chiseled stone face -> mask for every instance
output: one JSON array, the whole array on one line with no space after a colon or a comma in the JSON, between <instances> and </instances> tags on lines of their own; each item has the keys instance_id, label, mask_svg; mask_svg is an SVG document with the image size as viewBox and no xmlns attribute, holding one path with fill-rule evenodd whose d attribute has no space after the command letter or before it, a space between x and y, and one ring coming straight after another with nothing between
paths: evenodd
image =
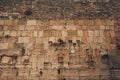
<instances>
[{"instance_id":1,"label":"chiseled stone face","mask_svg":"<svg viewBox=\"0 0 120 80\"><path fill-rule=\"evenodd\" d=\"M19 43L29 43L29 37L19 37L18 42Z\"/></svg>"},{"instance_id":2,"label":"chiseled stone face","mask_svg":"<svg viewBox=\"0 0 120 80\"><path fill-rule=\"evenodd\" d=\"M1 51L3 49L8 49L8 43L0 43L0 47Z\"/></svg>"},{"instance_id":3,"label":"chiseled stone face","mask_svg":"<svg viewBox=\"0 0 120 80\"><path fill-rule=\"evenodd\" d=\"M107 64L103 64L101 57L103 55L110 54L112 53L108 53L112 50L115 50L117 45L111 40L115 40L116 32L115 34L114 24L113 26L111 22L110 26L107 21L99 20L93 21L95 20L86 20L88 21L82 20L77 20L77 23L73 20L68 21L60 20L55 21L51 20L46 22L41 20L42 21L32 20L28 20L24 22L26 24L11 24L15 22L10 20L10 21L6 20L4 25L2 21L0 24L4 26L5 27L0 29L0 67L2 67L1 65L6 64L10 64L3 68L7 69L12 67L10 65L18 69L18 73L15 69L14 75L15 77L15 74L19 77L24 75L26 78L26 76L31 79L33 78L33 80L39 78L35 76L41 76L40 79L43 80L54 80L52 79L58 80L58 76L61 75L65 76L65 78L69 80L73 79L78 80L83 78L88 79L89 76L92 76L95 80L94 76L103 75L102 73L102 69L105 69L104 72L104 76L108 75L107 69L106 68ZM10 68L11 72L8 74L12 74L13 71ZM9 73L4 73L7 74Z\"/></svg>"},{"instance_id":4,"label":"chiseled stone face","mask_svg":"<svg viewBox=\"0 0 120 80\"><path fill-rule=\"evenodd\" d=\"M36 23L36 20L28 20L26 25L36 25L37 21Z\"/></svg>"},{"instance_id":5,"label":"chiseled stone face","mask_svg":"<svg viewBox=\"0 0 120 80\"><path fill-rule=\"evenodd\" d=\"M10 57L3 57L1 61L1 63L9 63L11 59Z\"/></svg>"}]
</instances>

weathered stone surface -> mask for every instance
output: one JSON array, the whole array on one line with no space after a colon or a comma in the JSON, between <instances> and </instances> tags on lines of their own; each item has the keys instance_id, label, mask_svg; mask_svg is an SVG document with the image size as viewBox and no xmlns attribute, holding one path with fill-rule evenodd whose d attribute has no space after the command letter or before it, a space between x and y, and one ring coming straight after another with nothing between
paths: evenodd
<instances>
[{"instance_id":1,"label":"weathered stone surface","mask_svg":"<svg viewBox=\"0 0 120 80\"><path fill-rule=\"evenodd\" d=\"M8 43L0 43L0 49L8 49Z\"/></svg>"},{"instance_id":2,"label":"weathered stone surface","mask_svg":"<svg viewBox=\"0 0 120 80\"><path fill-rule=\"evenodd\" d=\"M29 43L29 37L19 37L18 42L19 43Z\"/></svg>"},{"instance_id":3,"label":"weathered stone surface","mask_svg":"<svg viewBox=\"0 0 120 80\"><path fill-rule=\"evenodd\" d=\"M23 74L25 78L27 75L29 79L33 79L30 77L34 75L33 80L39 78L35 76L39 76L42 74L40 78L41 80L46 79L44 80L54 79L58 80L63 78L70 79L74 79L78 80L83 78L82 77L80 76L85 76L84 78L87 79L95 79L94 76L103 75L101 70L101 72L96 70L106 68L108 67L102 64L101 56L106 54L113 55L112 52L113 52L115 56L115 50L120 47L116 44L116 43L119 38L116 40L117 35L115 35L119 33L116 33L117 29L116 30L113 24L108 25L108 22L104 20L79 20L76 22L73 20L61 20L54 21L48 20L50 21L45 21L29 20L23 24L17 24L13 19L12 24L14 21L15 27L8 23L8 26L6 23L6 26L1 28L0 31L0 67L5 69L10 68L14 68L18 69L18 77L15 77L15 73L12 77L14 77L18 80L18 79L25 80L19 76L23 76ZM110 73L106 70L104 75L105 75ZM5 75L9 75L13 73L11 72L9 73L5 73ZM92 59L95 64L90 62ZM57 77L61 75L65 76L63 77ZM93 70L92 71L93 68L97 68ZM7 65L8 64L13 64L11 65ZM5 71L9 71L7 70L2 70ZM1 58L4 57L5 55L5 58ZM90 76L92 77L87 77Z\"/></svg>"},{"instance_id":4,"label":"weathered stone surface","mask_svg":"<svg viewBox=\"0 0 120 80\"><path fill-rule=\"evenodd\" d=\"M1 63L9 63L11 59L10 57L3 57Z\"/></svg>"},{"instance_id":5,"label":"weathered stone surface","mask_svg":"<svg viewBox=\"0 0 120 80\"><path fill-rule=\"evenodd\" d=\"M4 20L0 20L0 25L4 25Z\"/></svg>"},{"instance_id":6,"label":"weathered stone surface","mask_svg":"<svg viewBox=\"0 0 120 80\"><path fill-rule=\"evenodd\" d=\"M13 36L17 36L17 31L11 31L10 35Z\"/></svg>"},{"instance_id":7,"label":"weathered stone surface","mask_svg":"<svg viewBox=\"0 0 120 80\"><path fill-rule=\"evenodd\" d=\"M28 20L27 23L27 25L36 25L37 21L35 20Z\"/></svg>"}]
</instances>

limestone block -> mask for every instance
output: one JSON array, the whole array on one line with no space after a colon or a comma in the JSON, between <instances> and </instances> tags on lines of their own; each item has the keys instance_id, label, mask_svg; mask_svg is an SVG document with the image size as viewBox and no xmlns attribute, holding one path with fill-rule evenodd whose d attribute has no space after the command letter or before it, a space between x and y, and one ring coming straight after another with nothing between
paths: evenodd
<instances>
[{"instance_id":1,"label":"limestone block","mask_svg":"<svg viewBox=\"0 0 120 80\"><path fill-rule=\"evenodd\" d=\"M94 38L92 37L88 37L87 40L88 43L93 43Z\"/></svg>"},{"instance_id":2,"label":"limestone block","mask_svg":"<svg viewBox=\"0 0 120 80\"><path fill-rule=\"evenodd\" d=\"M63 28L63 26L61 25L54 25L53 24L52 29L58 30L62 30Z\"/></svg>"},{"instance_id":3,"label":"limestone block","mask_svg":"<svg viewBox=\"0 0 120 80\"><path fill-rule=\"evenodd\" d=\"M64 67L67 68L68 68L68 63L64 63Z\"/></svg>"},{"instance_id":4,"label":"limestone block","mask_svg":"<svg viewBox=\"0 0 120 80\"><path fill-rule=\"evenodd\" d=\"M100 34L99 30L95 30L94 33L94 35L97 36L95 37L100 36Z\"/></svg>"},{"instance_id":5,"label":"limestone block","mask_svg":"<svg viewBox=\"0 0 120 80\"><path fill-rule=\"evenodd\" d=\"M5 20L5 25L12 25L12 20Z\"/></svg>"},{"instance_id":6,"label":"limestone block","mask_svg":"<svg viewBox=\"0 0 120 80\"><path fill-rule=\"evenodd\" d=\"M0 20L0 25L4 25L4 20Z\"/></svg>"},{"instance_id":7,"label":"limestone block","mask_svg":"<svg viewBox=\"0 0 120 80\"><path fill-rule=\"evenodd\" d=\"M110 37L110 31L109 30L105 30L104 33L104 34L106 37Z\"/></svg>"},{"instance_id":8,"label":"limestone block","mask_svg":"<svg viewBox=\"0 0 120 80\"><path fill-rule=\"evenodd\" d=\"M46 33L43 34L43 30L41 31L39 31L39 37L44 37L42 36Z\"/></svg>"},{"instance_id":9,"label":"limestone block","mask_svg":"<svg viewBox=\"0 0 120 80\"><path fill-rule=\"evenodd\" d=\"M50 36L49 41L55 42L55 37L51 37Z\"/></svg>"},{"instance_id":10,"label":"limestone block","mask_svg":"<svg viewBox=\"0 0 120 80\"><path fill-rule=\"evenodd\" d=\"M9 63L11 59L10 57L3 57L1 63Z\"/></svg>"},{"instance_id":11,"label":"limestone block","mask_svg":"<svg viewBox=\"0 0 120 80\"><path fill-rule=\"evenodd\" d=\"M99 43L103 43L104 41L102 37L97 37L97 42Z\"/></svg>"},{"instance_id":12,"label":"limestone block","mask_svg":"<svg viewBox=\"0 0 120 80\"><path fill-rule=\"evenodd\" d=\"M107 25L114 25L114 21L113 20L111 21L112 20L108 20L106 21Z\"/></svg>"},{"instance_id":13,"label":"limestone block","mask_svg":"<svg viewBox=\"0 0 120 80\"><path fill-rule=\"evenodd\" d=\"M68 36L77 36L77 31L75 30L68 30L67 33L68 31Z\"/></svg>"},{"instance_id":14,"label":"limestone block","mask_svg":"<svg viewBox=\"0 0 120 80\"><path fill-rule=\"evenodd\" d=\"M35 26L31 25L27 25L25 28L25 30L34 30Z\"/></svg>"},{"instance_id":15,"label":"limestone block","mask_svg":"<svg viewBox=\"0 0 120 80\"><path fill-rule=\"evenodd\" d=\"M116 49L116 44L111 44L110 47L111 45L111 49Z\"/></svg>"},{"instance_id":16,"label":"limestone block","mask_svg":"<svg viewBox=\"0 0 120 80\"><path fill-rule=\"evenodd\" d=\"M3 33L5 32L1 31L0 32L0 36L3 36Z\"/></svg>"},{"instance_id":17,"label":"limestone block","mask_svg":"<svg viewBox=\"0 0 120 80\"><path fill-rule=\"evenodd\" d=\"M51 35L51 30L44 30L43 36L48 37L52 36Z\"/></svg>"},{"instance_id":18,"label":"limestone block","mask_svg":"<svg viewBox=\"0 0 120 80\"><path fill-rule=\"evenodd\" d=\"M83 30L87 30L88 28L88 26L83 25L85 26L81 26Z\"/></svg>"},{"instance_id":19,"label":"limestone block","mask_svg":"<svg viewBox=\"0 0 120 80\"><path fill-rule=\"evenodd\" d=\"M37 36L36 41L37 45L38 43L42 43L42 38L38 38Z\"/></svg>"},{"instance_id":20,"label":"limestone block","mask_svg":"<svg viewBox=\"0 0 120 80\"><path fill-rule=\"evenodd\" d=\"M52 30L51 32L51 36L56 37L60 37L62 35L61 30Z\"/></svg>"},{"instance_id":21,"label":"limestone block","mask_svg":"<svg viewBox=\"0 0 120 80\"><path fill-rule=\"evenodd\" d=\"M10 35L13 36L17 36L17 32L15 31L11 31Z\"/></svg>"},{"instance_id":22,"label":"limestone block","mask_svg":"<svg viewBox=\"0 0 120 80\"><path fill-rule=\"evenodd\" d=\"M90 30L88 32L88 36L94 36L94 31Z\"/></svg>"},{"instance_id":23,"label":"limestone block","mask_svg":"<svg viewBox=\"0 0 120 80\"><path fill-rule=\"evenodd\" d=\"M106 29L106 26L100 26L101 31L102 30Z\"/></svg>"},{"instance_id":24,"label":"limestone block","mask_svg":"<svg viewBox=\"0 0 120 80\"><path fill-rule=\"evenodd\" d=\"M28 20L27 23L27 25L36 25L37 21L35 20Z\"/></svg>"},{"instance_id":25,"label":"limestone block","mask_svg":"<svg viewBox=\"0 0 120 80\"><path fill-rule=\"evenodd\" d=\"M4 30L8 30L9 26L4 26L3 30L4 28Z\"/></svg>"},{"instance_id":26,"label":"limestone block","mask_svg":"<svg viewBox=\"0 0 120 80\"><path fill-rule=\"evenodd\" d=\"M34 31L34 32L33 36L36 37L38 37L38 31Z\"/></svg>"},{"instance_id":27,"label":"limestone block","mask_svg":"<svg viewBox=\"0 0 120 80\"><path fill-rule=\"evenodd\" d=\"M49 39L48 37L43 37L42 40L43 43L47 43Z\"/></svg>"},{"instance_id":28,"label":"limestone block","mask_svg":"<svg viewBox=\"0 0 120 80\"><path fill-rule=\"evenodd\" d=\"M27 31L20 31L20 35L23 36L27 36Z\"/></svg>"},{"instance_id":29,"label":"limestone block","mask_svg":"<svg viewBox=\"0 0 120 80\"><path fill-rule=\"evenodd\" d=\"M27 33L26 37L27 36L32 37L33 35L33 31L26 31Z\"/></svg>"},{"instance_id":30,"label":"limestone block","mask_svg":"<svg viewBox=\"0 0 120 80\"><path fill-rule=\"evenodd\" d=\"M17 31L17 36L21 36L21 31Z\"/></svg>"},{"instance_id":31,"label":"limestone block","mask_svg":"<svg viewBox=\"0 0 120 80\"><path fill-rule=\"evenodd\" d=\"M76 43L76 37L72 37L73 44L74 43Z\"/></svg>"},{"instance_id":32,"label":"limestone block","mask_svg":"<svg viewBox=\"0 0 120 80\"><path fill-rule=\"evenodd\" d=\"M8 49L8 43L0 43L0 49Z\"/></svg>"},{"instance_id":33,"label":"limestone block","mask_svg":"<svg viewBox=\"0 0 120 80\"><path fill-rule=\"evenodd\" d=\"M82 30L78 30L77 32L78 36L83 36L83 34Z\"/></svg>"},{"instance_id":34,"label":"limestone block","mask_svg":"<svg viewBox=\"0 0 120 80\"><path fill-rule=\"evenodd\" d=\"M67 36L67 31L63 30L62 31L62 36L65 37Z\"/></svg>"},{"instance_id":35,"label":"limestone block","mask_svg":"<svg viewBox=\"0 0 120 80\"><path fill-rule=\"evenodd\" d=\"M25 25L19 25L19 30L25 30Z\"/></svg>"},{"instance_id":36,"label":"limestone block","mask_svg":"<svg viewBox=\"0 0 120 80\"><path fill-rule=\"evenodd\" d=\"M110 31L110 33L111 37L115 37L115 31Z\"/></svg>"},{"instance_id":37,"label":"limestone block","mask_svg":"<svg viewBox=\"0 0 120 80\"><path fill-rule=\"evenodd\" d=\"M66 28L68 30L76 30L76 26L74 25L67 25Z\"/></svg>"},{"instance_id":38,"label":"limestone block","mask_svg":"<svg viewBox=\"0 0 120 80\"><path fill-rule=\"evenodd\" d=\"M100 36L104 36L104 31L102 30L100 30Z\"/></svg>"},{"instance_id":39,"label":"limestone block","mask_svg":"<svg viewBox=\"0 0 120 80\"><path fill-rule=\"evenodd\" d=\"M110 26L105 26L105 29L108 30L110 29Z\"/></svg>"},{"instance_id":40,"label":"limestone block","mask_svg":"<svg viewBox=\"0 0 120 80\"><path fill-rule=\"evenodd\" d=\"M106 50L102 50L100 54L102 55L107 54L108 54Z\"/></svg>"},{"instance_id":41,"label":"limestone block","mask_svg":"<svg viewBox=\"0 0 120 80\"><path fill-rule=\"evenodd\" d=\"M29 37L19 37L18 39L18 43L29 43Z\"/></svg>"},{"instance_id":42,"label":"limestone block","mask_svg":"<svg viewBox=\"0 0 120 80\"><path fill-rule=\"evenodd\" d=\"M56 70L59 66L59 64L57 63L52 63L52 69L56 68Z\"/></svg>"},{"instance_id":43,"label":"limestone block","mask_svg":"<svg viewBox=\"0 0 120 80\"><path fill-rule=\"evenodd\" d=\"M44 49L47 50L48 50L49 46L47 42L45 45L44 43Z\"/></svg>"},{"instance_id":44,"label":"limestone block","mask_svg":"<svg viewBox=\"0 0 120 80\"><path fill-rule=\"evenodd\" d=\"M6 30L8 31L4 31L4 37L6 35L10 35L10 31Z\"/></svg>"},{"instance_id":45,"label":"limestone block","mask_svg":"<svg viewBox=\"0 0 120 80\"><path fill-rule=\"evenodd\" d=\"M89 31L85 30L83 32L83 39L84 37L83 41L87 36L88 38L88 32Z\"/></svg>"}]
</instances>

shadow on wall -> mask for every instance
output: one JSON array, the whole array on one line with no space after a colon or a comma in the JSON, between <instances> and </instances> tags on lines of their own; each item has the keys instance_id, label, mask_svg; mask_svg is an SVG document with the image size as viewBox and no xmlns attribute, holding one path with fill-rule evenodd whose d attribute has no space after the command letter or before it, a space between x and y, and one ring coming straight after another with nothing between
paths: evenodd
<instances>
[{"instance_id":1,"label":"shadow on wall","mask_svg":"<svg viewBox=\"0 0 120 80\"><path fill-rule=\"evenodd\" d=\"M116 49L112 51L116 52L114 53L112 53L114 54L110 56L110 61L112 64L111 68L109 69L111 74L111 80L120 80L120 36L119 32L120 34L119 27L120 29L120 24L116 24L117 28L116 26L117 30L115 34L116 35L115 39L116 39L114 43L116 44ZM117 23L119 23L118 21Z\"/></svg>"}]
</instances>

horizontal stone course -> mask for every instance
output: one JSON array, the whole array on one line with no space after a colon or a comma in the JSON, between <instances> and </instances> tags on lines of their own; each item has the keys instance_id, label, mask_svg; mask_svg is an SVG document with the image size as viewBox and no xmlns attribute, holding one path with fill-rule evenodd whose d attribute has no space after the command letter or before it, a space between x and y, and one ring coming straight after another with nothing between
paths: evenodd
<instances>
[{"instance_id":1,"label":"horizontal stone course","mask_svg":"<svg viewBox=\"0 0 120 80\"><path fill-rule=\"evenodd\" d=\"M36 20L32 19L34 20L28 20L24 21L24 24L19 23L19 20L18 22L13 20L7 21L4 20L4 25L1 21L0 26L2 23L3 27L0 30L0 57L1 55L4 57L0 62L0 66L8 63L12 65L7 65L7 67L14 67L14 63L16 65L15 66L18 70L18 77L15 78L19 79L17 78L21 76L28 77L30 80L30 77L34 75L34 79L39 78L40 74L41 74L40 71L44 72L40 78L43 80L55 79L58 80L59 76L62 75L68 79L81 79L81 76L85 76L85 78L88 78L88 76L99 76L103 72L98 70L102 68L100 67L106 68L102 62L101 59L101 55L106 54L106 52L109 54L112 54L108 52L112 51L110 50L116 49L116 42L114 42L116 35L114 21L100 20L50 20L44 21L40 20ZM96 66L92 67L89 65L89 60L91 60L95 61L95 65ZM105 74L104 75L108 74L107 70L104 70ZM15 56L18 56L17 61L15 60ZM7 58L10 57L10 59ZM23 78L20 79L23 80ZM60 73L59 71L60 68ZM1 60L1 56L0 59Z\"/></svg>"}]
</instances>

